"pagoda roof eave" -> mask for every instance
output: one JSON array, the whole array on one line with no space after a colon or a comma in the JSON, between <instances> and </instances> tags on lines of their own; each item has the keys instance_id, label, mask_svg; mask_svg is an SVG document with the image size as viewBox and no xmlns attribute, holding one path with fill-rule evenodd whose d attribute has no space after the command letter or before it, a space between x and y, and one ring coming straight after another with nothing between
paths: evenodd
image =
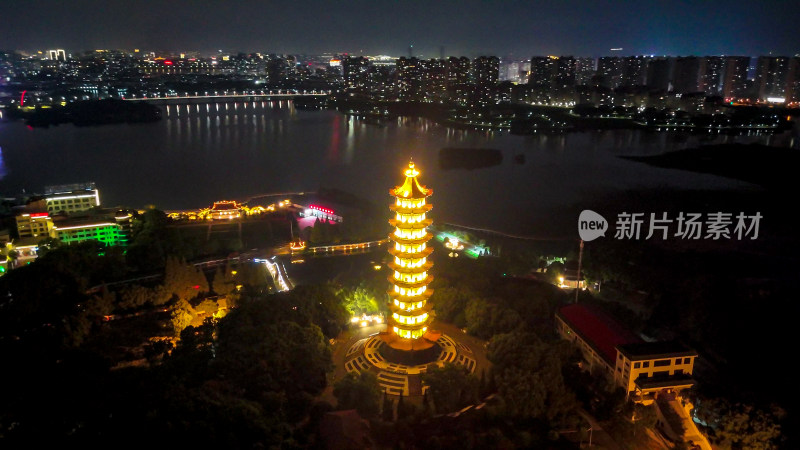
<instances>
[{"instance_id":1,"label":"pagoda roof eave","mask_svg":"<svg viewBox=\"0 0 800 450\"><path fill-rule=\"evenodd\" d=\"M433 309L433 302L427 302L423 307L415 309L412 311L405 310L391 303L389 305L390 312L405 316L417 316L423 313L430 313ZM408 314L413 313L415 314Z\"/></svg>"},{"instance_id":2,"label":"pagoda roof eave","mask_svg":"<svg viewBox=\"0 0 800 450\"><path fill-rule=\"evenodd\" d=\"M394 204L390 204L389 209L394 212L398 212L406 214L419 214L428 212L432 209L433 205L431 204L426 204L421 207L417 208L410 208L404 207Z\"/></svg>"},{"instance_id":3,"label":"pagoda roof eave","mask_svg":"<svg viewBox=\"0 0 800 450\"><path fill-rule=\"evenodd\" d=\"M396 292L392 289L391 289L386 292L390 299L396 299L403 302L408 303L416 302L421 301L426 301L430 298L434 291L434 289L428 289L420 295L409 297L403 294Z\"/></svg>"},{"instance_id":4,"label":"pagoda roof eave","mask_svg":"<svg viewBox=\"0 0 800 450\"><path fill-rule=\"evenodd\" d=\"M427 234L420 238L401 238L393 234L389 236L392 241L400 244L407 245L413 245L425 243L429 241L433 238L433 234Z\"/></svg>"},{"instance_id":5,"label":"pagoda roof eave","mask_svg":"<svg viewBox=\"0 0 800 450\"><path fill-rule=\"evenodd\" d=\"M394 188L389 191L390 195L397 197L408 199L420 199L432 195L433 190L420 185L416 177L406 177L406 178L403 184Z\"/></svg>"},{"instance_id":6,"label":"pagoda roof eave","mask_svg":"<svg viewBox=\"0 0 800 450\"><path fill-rule=\"evenodd\" d=\"M388 267L393 270L402 273L417 273L427 271L433 266L433 262L428 261L424 264L420 266L412 267L404 267L392 261L387 264Z\"/></svg>"},{"instance_id":7,"label":"pagoda roof eave","mask_svg":"<svg viewBox=\"0 0 800 450\"><path fill-rule=\"evenodd\" d=\"M390 327L394 326L400 329L407 330L411 331L420 329L425 328L429 325L430 319L426 319L426 320L420 323L411 325L399 322L392 318L388 318L387 322Z\"/></svg>"},{"instance_id":8,"label":"pagoda roof eave","mask_svg":"<svg viewBox=\"0 0 800 450\"><path fill-rule=\"evenodd\" d=\"M421 221L417 222L403 222L396 219L390 219L389 224L396 228L407 229L421 229L431 225L432 223L432 219L425 219Z\"/></svg>"},{"instance_id":9,"label":"pagoda roof eave","mask_svg":"<svg viewBox=\"0 0 800 450\"><path fill-rule=\"evenodd\" d=\"M420 252L414 253L403 252L395 249L394 247L390 247L388 251L391 255L397 257L401 259L420 259L424 257L428 257L433 251L433 247L428 247Z\"/></svg>"},{"instance_id":10,"label":"pagoda roof eave","mask_svg":"<svg viewBox=\"0 0 800 450\"><path fill-rule=\"evenodd\" d=\"M433 281L434 277L431 275L427 275L425 279L415 282L403 282L395 279L394 275L390 275L386 278L394 285L402 288L409 289L413 289L418 288L429 285Z\"/></svg>"}]
</instances>

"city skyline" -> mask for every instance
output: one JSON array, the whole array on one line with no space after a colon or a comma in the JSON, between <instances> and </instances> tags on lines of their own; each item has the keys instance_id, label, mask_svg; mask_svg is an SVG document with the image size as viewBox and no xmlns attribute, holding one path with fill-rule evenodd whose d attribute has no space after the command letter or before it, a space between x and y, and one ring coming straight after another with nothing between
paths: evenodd
<instances>
[{"instance_id":1,"label":"city skyline","mask_svg":"<svg viewBox=\"0 0 800 450\"><path fill-rule=\"evenodd\" d=\"M122 2L83 1L68 4L46 0L30 5L6 5L0 37L4 50L29 50L47 48L65 48L69 52L98 48L142 48L175 51L255 51L316 54L331 53L413 55L426 58L455 55L475 56L485 54L524 59L537 54L589 56L618 55L794 55L800 52L792 30L800 15L788 2L770 2L771 7L754 10L750 2L640 2L634 5L608 2L565 1L554 4L508 2L439 2L432 4L417 2L350 2L333 9L327 3L318 1L305 2L302 10L290 2L239 2L234 5L213 2L201 5L190 2L172 2L169 9L154 1L138 2L135 8Z\"/></svg>"}]
</instances>

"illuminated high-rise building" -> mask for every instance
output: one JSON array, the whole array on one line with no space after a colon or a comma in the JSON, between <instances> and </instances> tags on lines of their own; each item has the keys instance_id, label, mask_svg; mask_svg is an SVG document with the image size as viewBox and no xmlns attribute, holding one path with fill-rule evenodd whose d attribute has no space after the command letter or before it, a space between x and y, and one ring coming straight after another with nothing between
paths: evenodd
<instances>
[{"instance_id":1,"label":"illuminated high-rise building","mask_svg":"<svg viewBox=\"0 0 800 450\"><path fill-rule=\"evenodd\" d=\"M634 56L629 56L624 58L621 86L642 86L646 84L647 66L650 58L642 55L636 55Z\"/></svg>"},{"instance_id":2,"label":"illuminated high-rise building","mask_svg":"<svg viewBox=\"0 0 800 450\"><path fill-rule=\"evenodd\" d=\"M446 97L447 81L447 74L446 61L441 59L420 60L420 73L423 90L425 97L430 100L437 99L442 99Z\"/></svg>"},{"instance_id":3,"label":"illuminated high-rise building","mask_svg":"<svg viewBox=\"0 0 800 450\"><path fill-rule=\"evenodd\" d=\"M405 172L405 182L389 191L396 201L389 207L395 214L390 223L396 230L390 235L393 243L389 250L394 260L388 265L394 273L388 277L392 287L389 292L391 313L388 322L387 343L393 348L403 350L420 350L431 347L436 339L423 339L432 320L432 304L429 300L433 291L427 287L433 278L428 272L433 264L428 258L434 249L426 244L433 237L425 230L433 221L426 216L433 206L425 200L432 194L432 190L421 185L417 179L419 172L412 161Z\"/></svg>"},{"instance_id":4,"label":"illuminated high-rise building","mask_svg":"<svg viewBox=\"0 0 800 450\"><path fill-rule=\"evenodd\" d=\"M499 80L499 59L495 56L481 56L473 60L473 74L475 83L479 88L488 89L495 87L495 86Z\"/></svg>"},{"instance_id":5,"label":"illuminated high-rise building","mask_svg":"<svg viewBox=\"0 0 800 450\"><path fill-rule=\"evenodd\" d=\"M470 80L471 62L468 58L464 57L459 58L450 56L446 62L446 77L448 94L452 100L459 102L465 102L467 94L469 90Z\"/></svg>"},{"instance_id":6,"label":"illuminated high-rise building","mask_svg":"<svg viewBox=\"0 0 800 450\"><path fill-rule=\"evenodd\" d=\"M595 74L595 70L596 62L594 58L588 57L580 57L575 59L576 67L576 85L588 85Z\"/></svg>"},{"instance_id":7,"label":"illuminated high-rise building","mask_svg":"<svg viewBox=\"0 0 800 450\"><path fill-rule=\"evenodd\" d=\"M787 77L786 94L786 103L793 103L800 102L800 57L796 56L790 59L789 74Z\"/></svg>"},{"instance_id":8,"label":"illuminated high-rise building","mask_svg":"<svg viewBox=\"0 0 800 450\"><path fill-rule=\"evenodd\" d=\"M722 96L726 99L740 98L746 95L748 76L748 69L751 57L734 56L725 58L725 65L722 88Z\"/></svg>"},{"instance_id":9,"label":"illuminated high-rise building","mask_svg":"<svg viewBox=\"0 0 800 450\"><path fill-rule=\"evenodd\" d=\"M554 60L554 70L552 78L552 88L556 90L573 90L576 76L575 69L576 67L575 58L571 56L561 56Z\"/></svg>"},{"instance_id":10,"label":"illuminated high-rise building","mask_svg":"<svg viewBox=\"0 0 800 450\"><path fill-rule=\"evenodd\" d=\"M61 49L54 49L52 50L48 50L48 57L50 60L57 61L61 61L63 62L67 60L65 50Z\"/></svg>"},{"instance_id":11,"label":"illuminated high-rise building","mask_svg":"<svg viewBox=\"0 0 800 450\"><path fill-rule=\"evenodd\" d=\"M654 90L666 91L665 92L670 90L675 59L671 57L657 57L650 60L647 69L647 87Z\"/></svg>"},{"instance_id":12,"label":"illuminated high-rise building","mask_svg":"<svg viewBox=\"0 0 800 450\"><path fill-rule=\"evenodd\" d=\"M552 76L554 62L554 58L546 56L535 56L531 58L531 65L528 83L533 88L546 91L551 88Z\"/></svg>"},{"instance_id":13,"label":"illuminated high-rise building","mask_svg":"<svg viewBox=\"0 0 800 450\"><path fill-rule=\"evenodd\" d=\"M613 89L619 87L622 83L624 72L624 58L613 56L605 56L598 59L597 74L602 77L603 86L608 87Z\"/></svg>"},{"instance_id":14,"label":"illuminated high-rise building","mask_svg":"<svg viewBox=\"0 0 800 450\"><path fill-rule=\"evenodd\" d=\"M576 83L576 59L571 56L535 56L531 58L531 66L528 84L535 88L546 90L560 90L572 88Z\"/></svg>"},{"instance_id":15,"label":"illuminated high-rise building","mask_svg":"<svg viewBox=\"0 0 800 450\"><path fill-rule=\"evenodd\" d=\"M688 56L686 57L678 57L675 61L672 78L673 91L682 94L689 93L693 93L703 90L700 88L701 76L701 58L694 56Z\"/></svg>"},{"instance_id":16,"label":"illuminated high-rise building","mask_svg":"<svg viewBox=\"0 0 800 450\"><path fill-rule=\"evenodd\" d=\"M722 82L724 74L724 58L717 56L707 56L701 59L701 87L706 95L717 96L721 94L723 84Z\"/></svg>"},{"instance_id":17,"label":"illuminated high-rise building","mask_svg":"<svg viewBox=\"0 0 800 450\"><path fill-rule=\"evenodd\" d=\"M762 56L758 58L755 82L757 98L762 101L767 101L771 103L784 103L786 96L786 83L789 72L790 58L786 57Z\"/></svg>"},{"instance_id":18,"label":"illuminated high-rise building","mask_svg":"<svg viewBox=\"0 0 800 450\"><path fill-rule=\"evenodd\" d=\"M370 65L369 59L362 56L349 56L342 61L342 65L346 84L346 87L350 89L357 89L366 87Z\"/></svg>"},{"instance_id":19,"label":"illuminated high-rise building","mask_svg":"<svg viewBox=\"0 0 800 450\"><path fill-rule=\"evenodd\" d=\"M396 62L396 70L397 82L399 90L399 98L406 100L417 100L421 98L422 94L421 70L420 61L416 58L411 58L399 57Z\"/></svg>"}]
</instances>

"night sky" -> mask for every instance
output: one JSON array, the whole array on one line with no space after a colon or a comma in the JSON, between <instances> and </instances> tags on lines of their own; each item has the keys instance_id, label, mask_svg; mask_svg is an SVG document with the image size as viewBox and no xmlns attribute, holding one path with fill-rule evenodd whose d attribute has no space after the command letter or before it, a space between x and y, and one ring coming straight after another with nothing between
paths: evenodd
<instances>
[{"instance_id":1,"label":"night sky","mask_svg":"<svg viewBox=\"0 0 800 450\"><path fill-rule=\"evenodd\" d=\"M347 1L317 0L285 1L238 0L234 1L74 0L0 0L0 50L38 50L63 47L69 52L100 48L187 51L249 51L315 54L330 52L407 55L409 44L413 44L415 56L438 57L442 45L446 55L476 56L482 54L528 58L532 55L557 54L581 56L608 55L610 48L623 48L620 54L653 54L686 55L691 54L792 55L800 53L800 8L797 1L616 1L400 1L390 0Z\"/></svg>"}]
</instances>

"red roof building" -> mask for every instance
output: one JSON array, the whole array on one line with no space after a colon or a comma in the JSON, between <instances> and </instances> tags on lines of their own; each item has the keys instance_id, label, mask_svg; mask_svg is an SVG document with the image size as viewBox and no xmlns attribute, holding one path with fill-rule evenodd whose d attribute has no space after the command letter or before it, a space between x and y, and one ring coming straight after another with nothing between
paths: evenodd
<instances>
[{"instance_id":1,"label":"red roof building","mask_svg":"<svg viewBox=\"0 0 800 450\"><path fill-rule=\"evenodd\" d=\"M590 370L594 368L602 369L614 383L621 387L638 402L649 404L661 392L674 393L690 388L694 383L692 375L697 352L677 342L646 342L625 328L599 309L583 304L570 304L559 309L556 314L556 328L561 337L574 343L579 347L589 365Z\"/></svg>"},{"instance_id":2,"label":"red roof building","mask_svg":"<svg viewBox=\"0 0 800 450\"><path fill-rule=\"evenodd\" d=\"M616 346L644 342L640 338L626 329L600 310L584 304L572 304L560 308L556 314L556 322L557 332L564 338L574 342L580 347L586 358L593 366L599 363L613 376L614 368L617 355Z\"/></svg>"}]
</instances>

